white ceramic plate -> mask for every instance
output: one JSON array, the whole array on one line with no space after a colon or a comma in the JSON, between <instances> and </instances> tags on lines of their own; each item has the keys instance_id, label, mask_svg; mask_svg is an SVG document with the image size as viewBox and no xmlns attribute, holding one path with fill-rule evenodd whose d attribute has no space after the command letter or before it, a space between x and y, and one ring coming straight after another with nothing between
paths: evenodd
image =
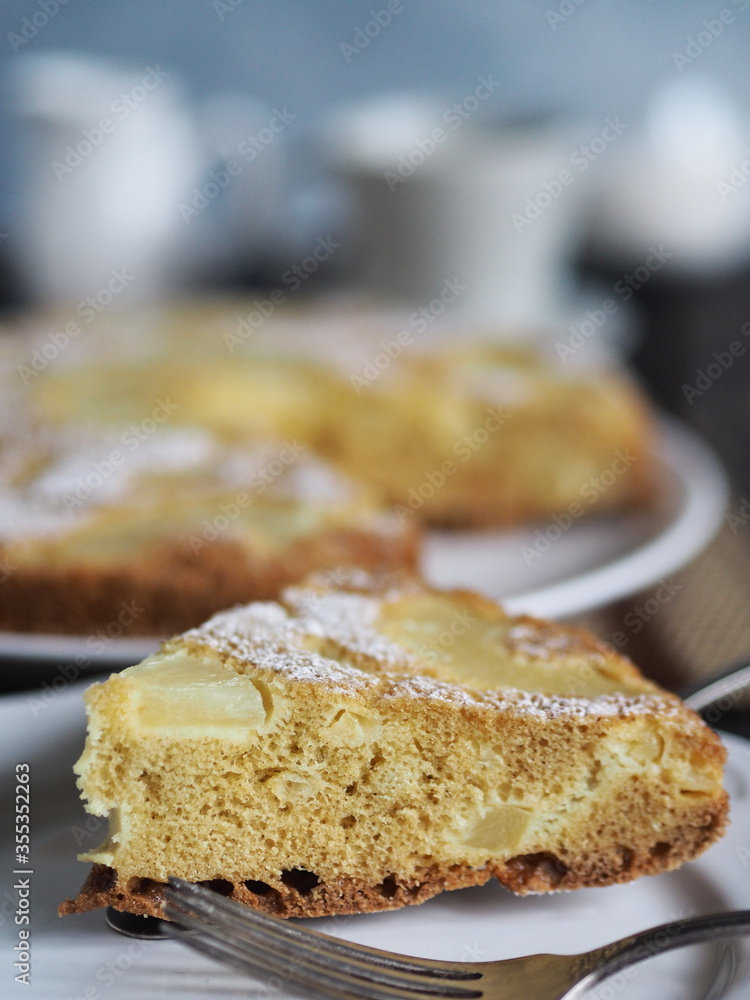
<instances>
[{"instance_id":1,"label":"white ceramic plate","mask_svg":"<svg viewBox=\"0 0 750 1000\"><path fill-rule=\"evenodd\" d=\"M77 852L95 845L103 836L103 822L85 816L74 785L71 767L81 750L84 735L83 686L79 684L46 700L32 693L0 698L0 759L3 774L1 871L4 884L0 920L4 997L33 997L42 1000L134 1000L138 998L249 998L285 1000L288 992L274 983L259 984L196 954L174 941L139 941L120 936L106 927L103 911L59 919L55 908L66 895L75 895L88 868L74 859ZM750 906L750 743L727 735L729 754L727 784L732 800L732 823L726 837L699 859L676 872L644 878L629 885L517 899L494 884L444 894L421 906L388 913L310 921L315 928L373 946L426 957L469 961L508 957L540 951L573 952L595 947L648 926L692 915ZM739 1000L748 996L748 944L705 946L679 951L650 961L594 991L598 1000L692 1000L730 996ZM13 983L12 951L18 928L13 921L16 898L10 804L13 799L13 767L23 761L31 767L32 837L31 988Z\"/></svg>"},{"instance_id":2,"label":"white ceramic plate","mask_svg":"<svg viewBox=\"0 0 750 1000\"><path fill-rule=\"evenodd\" d=\"M575 614L620 599L668 577L700 552L718 529L727 506L728 490L725 474L713 451L691 431L675 421L661 421L656 454L662 473L663 489L658 501L642 511L572 521L565 531L556 522L510 531L431 532L426 540L423 568L425 576L438 586L465 586L503 600L507 608L553 618ZM140 661L157 647L155 639L113 639L102 653L93 651L100 645L84 637L0 633L0 656L46 661L76 662L80 671L104 665L127 666Z\"/></svg>"}]
</instances>

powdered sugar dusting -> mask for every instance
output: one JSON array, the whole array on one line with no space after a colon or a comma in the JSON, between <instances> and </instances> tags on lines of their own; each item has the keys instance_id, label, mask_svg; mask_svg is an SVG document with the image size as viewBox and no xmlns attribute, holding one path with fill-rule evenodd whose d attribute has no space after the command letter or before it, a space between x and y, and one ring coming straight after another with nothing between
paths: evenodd
<instances>
[{"instance_id":1,"label":"powdered sugar dusting","mask_svg":"<svg viewBox=\"0 0 750 1000\"><path fill-rule=\"evenodd\" d=\"M371 580L371 592L326 589L323 585L287 588L281 602L256 603L216 615L202 626L173 641L211 648L237 670L252 668L269 671L287 680L326 685L350 693L368 689L387 700L403 698L445 702L457 707L501 711L515 715L549 720L557 718L576 719L678 713L682 703L666 693L610 693L591 698L533 693L511 688L481 691L426 675L427 666L413 653L377 632L377 620L384 602L412 591L419 585L409 580L402 591Z\"/></svg>"},{"instance_id":2,"label":"powdered sugar dusting","mask_svg":"<svg viewBox=\"0 0 750 1000\"><path fill-rule=\"evenodd\" d=\"M366 675L306 648L305 643L308 634L282 605L272 602L258 602L220 613L201 626L168 643L169 647L185 643L208 647L218 653L242 673L243 667L252 666L285 676L288 680L326 684L349 692L368 686L368 679Z\"/></svg>"},{"instance_id":3,"label":"powdered sugar dusting","mask_svg":"<svg viewBox=\"0 0 750 1000\"><path fill-rule=\"evenodd\" d=\"M350 502L356 493L353 482L337 470L320 462L305 457L291 467L280 486L289 495L307 502L322 503L341 503Z\"/></svg>"},{"instance_id":4,"label":"powdered sugar dusting","mask_svg":"<svg viewBox=\"0 0 750 1000\"><path fill-rule=\"evenodd\" d=\"M55 429L44 427L22 434L18 433L2 442L0 450L0 537L10 540L60 534L77 526L96 508L127 502L134 497L145 478L184 473L200 469L213 455L213 445L209 435L196 429L177 429L163 430L139 440L129 433L98 433L82 428Z\"/></svg>"},{"instance_id":5,"label":"powdered sugar dusting","mask_svg":"<svg viewBox=\"0 0 750 1000\"><path fill-rule=\"evenodd\" d=\"M546 660L580 651L580 640L569 632L556 629L535 623L531 624L524 622L510 626L506 640L509 650L529 658Z\"/></svg>"},{"instance_id":6,"label":"powdered sugar dusting","mask_svg":"<svg viewBox=\"0 0 750 1000\"><path fill-rule=\"evenodd\" d=\"M472 371L468 380L468 390L474 398L479 398L493 404L511 408L527 406L534 402L536 396L541 388L527 370L515 368L509 365L495 365L480 371Z\"/></svg>"},{"instance_id":7,"label":"powdered sugar dusting","mask_svg":"<svg viewBox=\"0 0 750 1000\"><path fill-rule=\"evenodd\" d=\"M206 430L188 427L160 427L149 433L126 431L101 431L80 427L18 426L0 434L0 538L9 542L59 536L84 524L97 510L106 507L160 507L174 495L178 500L215 498L218 513L220 501L232 502L240 493L258 503L293 503L317 508L334 523L354 524L353 506L358 512L356 524L376 534L392 531L396 515L384 519L382 511L372 505L364 489L320 459L286 442L262 441L229 446L219 442Z\"/></svg>"}]
</instances>

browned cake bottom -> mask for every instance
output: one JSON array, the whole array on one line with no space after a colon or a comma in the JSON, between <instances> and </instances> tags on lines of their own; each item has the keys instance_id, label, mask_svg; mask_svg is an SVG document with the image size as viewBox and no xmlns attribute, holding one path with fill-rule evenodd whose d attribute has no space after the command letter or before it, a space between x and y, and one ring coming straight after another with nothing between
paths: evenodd
<instances>
[{"instance_id":1,"label":"browned cake bottom","mask_svg":"<svg viewBox=\"0 0 750 1000\"><path fill-rule=\"evenodd\" d=\"M237 542L221 540L206 546L197 557L188 545L166 544L129 564L110 566L15 566L4 587L0 609L0 630L78 635L101 634L103 639L124 636L169 636L195 626L218 611L239 603L276 598L283 587L299 581L313 571L350 567L374 570L414 571L418 559L418 535L415 530L383 535L359 530L335 530L302 539L285 553L270 556L252 552Z\"/></svg>"},{"instance_id":2,"label":"browned cake bottom","mask_svg":"<svg viewBox=\"0 0 750 1000\"><path fill-rule=\"evenodd\" d=\"M314 917L388 910L422 903L443 891L485 884L494 877L507 889L518 895L612 885L630 881L637 877L671 870L692 859L714 841L726 826L729 802L725 799L720 810L710 807L695 815L694 822L674 830L671 843L660 842L640 850L625 847L599 855L558 857L548 853L516 856L501 864L475 869L458 865L447 867L436 865L424 869L415 880L401 879L394 874L375 886L349 877L322 884L314 874L296 869L282 874L283 891L261 882L250 881L238 884L219 878L204 883L227 897L259 910L281 917ZM95 864L76 899L68 899L58 907L61 916L107 907L143 916L161 917L165 884L149 879L130 879L124 884L118 884L117 872L106 866Z\"/></svg>"}]
</instances>

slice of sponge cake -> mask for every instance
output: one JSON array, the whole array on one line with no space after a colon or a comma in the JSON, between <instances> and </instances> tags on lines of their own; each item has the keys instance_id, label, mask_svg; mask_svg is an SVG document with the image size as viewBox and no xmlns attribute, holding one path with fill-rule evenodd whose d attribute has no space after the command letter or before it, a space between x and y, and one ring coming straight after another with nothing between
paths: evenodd
<instances>
[{"instance_id":1,"label":"slice of sponge cake","mask_svg":"<svg viewBox=\"0 0 750 1000\"><path fill-rule=\"evenodd\" d=\"M76 770L88 812L109 817L110 831L104 844L81 857L95 866L78 898L62 904L62 914L106 906L158 916L169 875L211 884L234 898L285 917L388 909L422 901L442 890L486 882L493 877L517 894L613 884L673 868L698 854L722 833L728 805L721 781L724 751L718 737L675 697L645 680L629 662L581 631L522 617L510 619L496 604L469 592L439 592L412 578L379 580L353 572L337 586L322 578L286 590L279 602L254 603L222 614L164 645L158 654L88 690L89 733Z\"/></svg>"}]
</instances>

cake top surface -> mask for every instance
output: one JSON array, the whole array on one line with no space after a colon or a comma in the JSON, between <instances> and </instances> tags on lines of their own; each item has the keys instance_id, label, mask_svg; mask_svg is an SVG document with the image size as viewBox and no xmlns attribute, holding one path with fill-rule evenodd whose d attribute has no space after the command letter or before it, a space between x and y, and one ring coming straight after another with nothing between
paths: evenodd
<instances>
[{"instance_id":1,"label":"cake top surface","mask_svg":"<svg viewBox=\"0 0 750 1000\"><path fill-rule=\"evenodd\" d=\"M541 717L631 715L644 712L681 710L680 701L644 679L628 661L612 652L585 633L525 617L509 618L492 602L468 592L439 592L412 578L374 578L361 571L336 572L285 591L280 602L260 602L223 612L167 644L167 648L208 649L239 673L261 670L287 681L327 685L351 694L377 688L382 696L445 700L462 706L492 704Z\"/></svg>"},{"instance_id":2,"label":"cake top surface","mask_svg":"<svg viewBox=\"0 0 750 1000\"><path fill-rule=\"evenodd\" d=\"M180 523L190 524L190 506L198 513L191 518L197 523L221 514L224 507L241 510L243 517L273 504L277 510L305 507L334 516L355 511L368 518L373 528L387 529L387 519L376 508L367 490L296 440L223 443L203 428L165 426L169 404L166 400L154 419L122 430L100 431L90 427L15 426L0 434L0 543L62 537L113 513L123 521L162 521L171 509Z\"/></svg>"},{"instance_id":3,"label":"cake top surface","mask_svg":"<svg viewBox=\"0 0 750 1000\"><path fill-rule=\"evenodd\" d=\"M85 323L74 313L58 311L33 315L9 323L0 343L0 384L9 389L22 389L33 412L57 416L63 404L75 420L94 407L109 420L118 416L111 397L122 397L133 409L133 397L149 402L153 388L170 384L178 393L181 380L196 372L229 384L258 375L262 385L265 365L271 365L293 380L311 381L335 374L347 380L363 377L368 386L384 387L404 372L417 379L438 377L481 401L520 408L555 388L571 383L598 393L597 380L574 364L563 364L531 330L521 337L511 330L457 328L435 316L429 322L417 314L393 312L368 302L332 301L301 309L286 305L262 314L256 297L245 300L186 300L158 306L110 310ZM105 396L78 379L80 372L97 373L109 383ZM147 368L158 379L143 378ZM186 413L192 398L188 391Z\"/></svg>"}]
</instances>

